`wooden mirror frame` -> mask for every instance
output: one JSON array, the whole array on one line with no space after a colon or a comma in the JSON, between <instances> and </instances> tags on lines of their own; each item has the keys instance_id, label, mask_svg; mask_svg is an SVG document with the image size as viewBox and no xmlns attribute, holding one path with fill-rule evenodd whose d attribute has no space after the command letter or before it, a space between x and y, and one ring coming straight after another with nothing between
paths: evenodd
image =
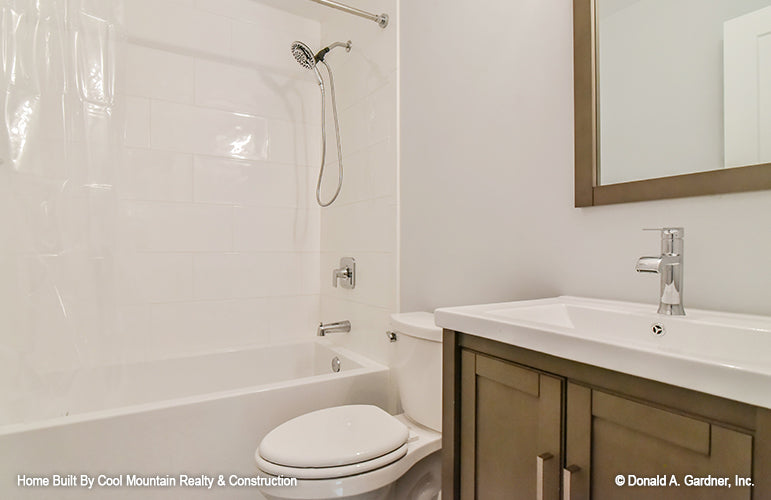
<instances>
[{"instance_id":1,"label":"wooden mirror frame","mask_svg":"<svg viewBox=\"0 0 771 500\"><path fill-rule=\"evenodd\" d=\"M771 163L739 167L605 185L598 185L598 162L597 83L595 0L573 0L574 52L575 187L575 207L581 207L650 200L771 189Z\"/></svg>"}]
</instances>

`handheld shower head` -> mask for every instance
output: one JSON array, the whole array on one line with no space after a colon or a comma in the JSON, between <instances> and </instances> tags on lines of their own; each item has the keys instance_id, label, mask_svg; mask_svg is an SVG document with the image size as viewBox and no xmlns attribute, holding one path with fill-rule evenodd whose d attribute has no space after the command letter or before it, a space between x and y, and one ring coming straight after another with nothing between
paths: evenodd
<instances>
[{"instance_id":1,"label":"handheld shower head","mask_svg":"<svg viewBox=\"0 0 771 500\"><path fill-rule=\"evenodd\" d=\"M314 55L310 48L305 43L298 41L294 41L291 46L291 50L292 54L298 63L303 67L307 69L314 69L317 63Z\"/></svg>"},{"instance_id":2,"label":"handheld shower head","mask_svg":"<svg viewBox=\"0 0 771 500\"><path fill-rule=\"evenodd\" d=\"M317 78L319 86L323 89L324 84L321 75L318 70L317 65L318 61L309 47L301 41L296 41L291 44L291 52L296 61L304 68L313 70Z\"/></svg>"},{"instance_id":3,"label":"handheld shower head","mask_svg":"<svg viewBox=\"0 0 771 500\"><path fill-rule=\"evenodd\" d=\"M322 149L321 164L316 189L316 200L321 207L329 206L336 200L341 190L343 178L343 168L342 151L339 126L335 96L334 83L331 69L324 59L327 53L337 47L344 47L349 53L353 44L350 40L346 42L335 42L324 48L314 55L310 48L302 42L296 41L291 44L291 52L296 61L304 68L313 70L317 78L321 94L321 119ZM338 164L338 182L336 191L329 202L322 202L320 192L326 159L325 94L324 82L317 66L320 61L326 67L329 77L329 83L331 91L333 113L337 142Z\"/></svg>"}]
</instances>

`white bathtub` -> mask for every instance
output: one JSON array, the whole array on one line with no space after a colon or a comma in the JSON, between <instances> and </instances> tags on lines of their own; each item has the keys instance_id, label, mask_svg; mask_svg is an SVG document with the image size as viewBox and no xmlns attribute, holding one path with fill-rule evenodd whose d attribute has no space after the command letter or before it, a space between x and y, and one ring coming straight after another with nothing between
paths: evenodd
<instances>
[{"instance_id":1,"label":"white bathtub","mask_svg":"<svg viewBox=\"0 0 771 500\"><path fill-rule=\"evenodd\" d=\"M333 348L324 341L312 341L125 366L82 373L66 381L71 390L66 400L35 404L19 400L3 403L2 416L7 421L22 416L28 420L37 411L50 418L0 425L0 498L261 498L256 488L247 484L257 475L252 455L262 437L275 426L294 416L316 409L343 404L360 403L375 404L389 410L388 368L343 349ZM180 475L215 478L212 488L180 485ZM130 476L159 483L175 481L174 486L127 486ZM333 373L330 365L335 355L341 360L341 372ZM96 480L91 490L82 485L82 474ZM120 482L123 486L97 485L101 475L103 483ZM226 486L216 485L221 474ZM246 484L232 487L231 481ZM46 482L49 486L29 486Z\"/></svg>"}]
</instances>

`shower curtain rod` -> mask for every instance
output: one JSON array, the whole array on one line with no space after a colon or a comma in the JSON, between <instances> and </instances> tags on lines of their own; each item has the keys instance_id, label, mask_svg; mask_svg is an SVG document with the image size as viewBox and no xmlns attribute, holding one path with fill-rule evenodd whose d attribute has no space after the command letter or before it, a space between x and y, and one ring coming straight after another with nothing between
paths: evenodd
<instances>
[{"instance_id":1,"label":"shower curtain rod","mask_svg":"<svg viewBox=\"0 0 771 500\"><path fill-rule=\"evenodd\" d=\"M389 21L389 16L385 13L377 15L331 0L310 0L316 3L365 18L375 22L382 28L386 28Z\"/></svg>"}]
</instances>

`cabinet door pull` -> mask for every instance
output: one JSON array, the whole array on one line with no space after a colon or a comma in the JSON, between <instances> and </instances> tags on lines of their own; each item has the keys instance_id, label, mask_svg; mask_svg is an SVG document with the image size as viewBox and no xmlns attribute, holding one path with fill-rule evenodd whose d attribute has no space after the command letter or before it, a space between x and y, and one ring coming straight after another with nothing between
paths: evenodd
<instances>
[{"instance_id":1,"label":"cabinet door pull","mask_svg":"<svg viewBox=\"0 0 771 500\"><path fill-rule=\"evenodd\" d=\"M571 482L573 473L577 473L581 470L579 466L575 465L571 465L563 469L563 500L571 500Z\"/></svg>"},{"instance_id":2,"label":"cabinet door pull","mask_svg":"<svg viewBox=\"0 0 771 500\"><path fill-rule=\"evenodd\" d=\"M537 473L536 496L536 500L545 500L545 496L544 492L545 488L544 478L545 472L545 462L554 458L554 456L550 453L544 453L537 456Z\"/></svg>"}]
</instances>

